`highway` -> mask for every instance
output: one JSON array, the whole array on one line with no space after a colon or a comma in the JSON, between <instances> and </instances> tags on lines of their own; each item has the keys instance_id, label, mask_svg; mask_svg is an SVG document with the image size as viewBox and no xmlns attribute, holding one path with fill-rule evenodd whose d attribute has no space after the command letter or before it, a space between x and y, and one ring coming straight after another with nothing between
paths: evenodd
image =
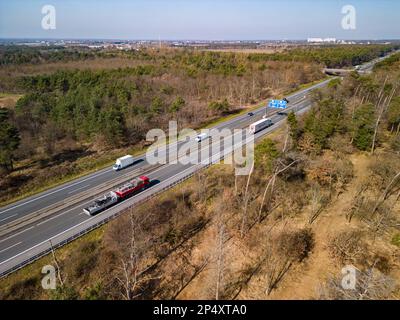
<instances>
[{"instance_id":1,"label":"highway","mask_svg":"<svg viewBox=\"0 0 400 320\"><path fill-rule=\"evenodd\" d=\"M98 171L94 173L77 179L46 191L14 203L4 207L0 208L0 228L8 225L14 220L23 218L39 210L43 210L69 198L71 196L93 189L106 182L117 178L125 176L130 173L139 172L139 169L147 168L148 164L144 155L136 157L134 165L123 170L115 172L111 167ZM213 128L221 129L226 128L232 129L245 127L249 124L261 118L265 113L265 106L253 112L254 116L250 117L246 114L225 122L221 123ZM291 102L298 100L311 90L324 85L325 82L291 96Z\"/></svg>"},{"instance_id":2,"label":"highway","mask_svg":"<svg viewBox=\"0 0 400 320\"><path fill-rule=\"evenodd\" d=\"M136 157L135 165L115 173L110 167L104 169L19 201L4 207L0 208L0 277L5 275L36 259L48 251L50 247L50 239L53 246L57 247L90 230L110 220L124 210L150 198L185 179L206 166L202 164L197 165L191 164L184 165L180 164L149 165L144 155ZM146 174L153 183L151 187L123 202L91 218L83 213L83 208L93 201L96 197L137 176ZM252 123L262 118L266 111L266 107L261 107L253 112L253 116L242 114L212 127L218 129L226 128L233 129L246 128ZM312 104L306 95L311 91L327 85L331 79L322 82L288 96L289 108L297 113L305 111ZM268 109L268 115L274 122L273 126L256 134L257 139L276 129L285 122L286 116L278 114L276 110ZM213 162L233 151L228 149L213 155ZM209 148L213 142L203 141L201 148Z\"/></svg>"},{"instance_id":3,"label":"highway","mask_svg":"<svg viewBox=\"0 0 400 320\"><path fill-rule=\"evenodd\" d=\"M349 69L327 68L324 69L324 73L328 75L335 76L345 76L349 74L355 70L357 70L358 73L362 75L371 73L375 64L380 62L394 54L400 53L400 49L392 52L387 55L386 56L377 58L371 61L359 66L358 69L351 68Z\"/></svg>"}]
</instances>

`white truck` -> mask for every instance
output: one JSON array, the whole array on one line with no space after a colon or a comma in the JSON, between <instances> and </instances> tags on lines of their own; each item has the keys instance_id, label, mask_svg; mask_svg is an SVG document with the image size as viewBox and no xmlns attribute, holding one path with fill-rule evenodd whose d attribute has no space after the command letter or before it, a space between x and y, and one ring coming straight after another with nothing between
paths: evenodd
<instances>
[{"instance_id":1,"label":"white truck","mask_svg":"<svg viewBox=\"0 0 400 320\"><path fill-rule=\"evenodd\" d=\"M250 134L254 134L268 127L273 125L273 123L271 119L269 118L264 118L254 123L249 126L249 132Z\"/></svg>"},{"instance_id":2,"label":"white truck","mask_svg":"<svg viewBox=\"0 0 400 320\"><path fill-rule=\"evenodd\" d=\"M116 161L115 165L113 166L113 170L117 171L125 168L133 164L134 163L134 159L133 156L129 155L126 155L126 156L118 158Z\"/></svg>"},{"instance_id":3,"label":"white truck","mask_svg":"<svg viewBox=\"0 0 400 320\"><path fill-rule=\"evenodd\" d=\"M202 133L196 137L195 140L198 142L200 142L210 137L209 136L207 133Z\"/></svg>"}]
</instances>

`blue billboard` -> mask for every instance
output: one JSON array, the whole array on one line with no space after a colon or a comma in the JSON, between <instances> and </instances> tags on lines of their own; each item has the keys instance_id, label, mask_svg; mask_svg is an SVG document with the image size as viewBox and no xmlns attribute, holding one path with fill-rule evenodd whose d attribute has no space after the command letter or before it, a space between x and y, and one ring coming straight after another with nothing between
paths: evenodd
<instances>
[{"instance_id":1,"label":"blue billboard","mask_svg":"<svg viewBox=\"0 0 400 320\"><path fill-rule=\"evenodd\" d=\"M287 108L287 101L285 100L272 100L268 103L268 107L272 108L285 109Z\"/></svg>"}]
</instances>

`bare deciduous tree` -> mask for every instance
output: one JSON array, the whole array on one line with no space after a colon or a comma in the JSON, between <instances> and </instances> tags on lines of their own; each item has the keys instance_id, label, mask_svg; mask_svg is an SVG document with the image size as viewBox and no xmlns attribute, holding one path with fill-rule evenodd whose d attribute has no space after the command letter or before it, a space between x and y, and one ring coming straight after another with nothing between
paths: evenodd
<instances>
[{"instance_id":1,"label":"bare deciduous tree","mask_svg":"<svg viewBox=\"0 0 400 320\"><path fill-rule=\"evenodd\" d=\"M64 276L59 262L57 257L51 240L49 240L52 254L53 262L56 267L57 277L59 281L61 288L63 288L65 283L66 277L67 276Z\"/></svg>"},{"instance_id":2,"label":"bare deciduous tree","mask_svg":"<svg viewBox=\"0 0 400 320\"><path fill-rule=\"evenodd\" d=\"M354 196L352 204L348 209L346 213L346 217L349 223L350 221L351 223L352 218L359 213L360 210L364 203L365 199L365 191L367 190L368 186L367 184L362 184L358 189L355 196Z\"/></svg>"},{"instance_id":3,"label":"bare deciduous tree","mask_svg":"<svg viewBox=\"0 0 400 320\"><path fill-rule=\"evenodd\" d=\"M266 242L264 244L264 266L263 270L265 274L266 284L265 294L268 295L275 289L284 276L289 270L294 263L299 262L306 258L314 246L314 236L310 229L301 229L295 230L283 231L275 237L268 237Z\"/></svg>"},{"instance_id":4,"label":"bare deciduous tree","mask_svg":"<svg viewBox=\"0 0 400 320\"><path fill-rule=\"evenodd\" d=\"M365 271L356 270L355 289L345 289L342 285L342 277L333 277L320 287L318 291L318 298L324 300L380 300L394 298L394 293L397 286L394 279L381 273L373 268Z\"/></svg>"},{"instance_id":5,"label":"bare deciduous tree","mask_svg":"<svg viewBox=\"0 0 400 320\"><path fill-rule=\"evenodd\" d=\"M226 243L229 239L226 226L226 216L225 212L226 208L226 205L229 201L229 193L225 191L222 196L221 203L217 206L216 211L216 226L217 230L216 249L216 271L215 294L215 299L219 301L221 294L224 290L224 281L226 268L225 263L225 247Z\"/></svg>"},{"instance_id":6,"label":"bare deciduous tree","mask_svg":"<svg viewBox=\"0 0 400 320\"><path fill-rule=\"evenodd\" d=\"M219 300L221 288L223 285L223 281L224 259L224 253L225 231L225 225L222 221L218 223L217 250L217 272L216 279L215 300Z\"/></svg>"},{"instance_id":7,"label":"bare deciduous tree","mask_svg":"<svg viewBox=\"0 0 400 320\"><path fill-rule=\"evenodd\" d=\"M119 258L120 260L120 265L117 271L116 279L123 289L121 293L122 297L127 300L131 300L141 295L140 286L149 280L146 276L143 275L145 268L142 261L144 255L147 249L147 243L140 231L140 220L134 216L134 212L130 212L130 227L129 231L130 233L127 237L128 242L126 246L122 246L123 248Z\"/></svg>"},{"instance_id":8,"label":"bare deciduous tree","mask_svg":"<svg viewBox=\"0 0 400 320\"><path fill-rule=\"evenodd\" d=\"M245 189L244 196L244 208L242 216L241 226L240 230L241 234L242 239L243 238L245 230L247 217L247 213L249 198L249 193L248 193L250 182L251 176L254 170L254 163L253 163L249 174L248 177Z\"/></svg>"},{"instance_id":9,"label":"bare deciduous tree","mask_svg":"<svg viewBox=\"0 0 400 320\"><path fill-rule=\"evenodd\" d=\"M400 172L398 172L391 180L380 197L379 198L375 205L373 209L372 214L375 214L380 206L385 202L392 193L395 188L397 187L400 182Z\"/></svg>"},{"instance_id":10,"label":"bare deciduous tree","mask_svg":"<svg viewBox=\"0 0 400 320\"><path fill-rule=\"evenodd\" d=\"M341 232L330 238L327 247L330 255L339 265L352 264L364 263L366 258L365 254L367 251L366 245L362 239L363 234L361 231L353 230Z\"/></svg>"},{"instance_id":11,"label":"bare deciduous tree","mask_svg":"<svg viewBox=\"0 0 400 320\"><path fill-rule=\"evenodd\" d=\"M267 211L268 211L271 200L273 194L277 176L281 174L287 170L299 161L298 159L293 161L292 162L281 169L277 166L275 169L273 174L269 179L263 194L259 211L258 217L259 221L261 218L262 212L265 207L265 203L268 198L267 204L268 203Z\"/></svg>"},{"instance_id":12,"label":"bare deciduous tree","mask_svg":"<svg viewBox=\"0 0 400 320\"><path fill-rule=\"evenodd\" d=\"M191 266L194 270L191 276L187 279L182 279L181 283L179 288L173 296L172 299L173 300L177 299L178 297L191 282L204 270L205 270L209 263L209 257L206 257L201 264L197 265L193 265ZM191 264L189 260L187 264ZM180 276L184 277L184 273Z\"/></svg>"},{"instance_id":13,"label":"bare deciduous tree","mask_svg":"<svg viewBox=\"0 0 400 320\"><path fill-rule=\"evenodd\" d=\"M378 116L375 124L373 137L371 149L371 154L373 154L375 150L376 141L379 125L383 116L387 110L394 95L397 89L398 88L394 88L391 93L389 97L385 98L381 104L381 100L383 99L383 91L384 85L379 95L379 98L377 106L378 112ZM386 79L385 82L386 84Z\"/></svg>"},{"instance_id":14,"label":"bare deciduous tree","mask_svg":"<svg viewBox=\"0 0 400 320\"><path fill-rule=\"evenodd\" d=\"M310 215L308 221L309 224L311 224L317 219L329 202L329 196L328 196L323 192L319 186L320 185L316 185L312 187L311 192L311 196Z\"/></svg>"}]
</instances>

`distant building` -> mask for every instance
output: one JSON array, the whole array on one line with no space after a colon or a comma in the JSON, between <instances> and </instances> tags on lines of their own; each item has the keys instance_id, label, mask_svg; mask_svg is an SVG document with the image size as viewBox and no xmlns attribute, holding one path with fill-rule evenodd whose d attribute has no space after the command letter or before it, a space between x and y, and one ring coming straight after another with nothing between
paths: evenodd
<instances>
[{"instance_id":1,"label":"distant building","mask_svg":"<svg viewBox=\"0 0 400 320\"><path fill-rule=\"evenodd\" d=\"M310 43L318 43L323 42L323 39L321 38L308 38L307 42Z\"/></svg>"},{"instance_id":2,"label":"distant building","mask_svg":"<svg viewBox=\"0 0 400 320\"><path fill-rule=\"evenodd\" d=\"M341 40L337 42L339 43L337 44L342 44L353 45L358 43L354 41L349 41ZM362 44L364 43L359 43Z\"/></svg>"},{"instance_id":3,"label":"distant building","mask_svg":"<svg viewBox=\"0 0 400 320\"><path fill-rule=\"evenodd\" d=\"M307 42L310 43L335 43L337 42L336 38L308 38Z\"/></svg>"}]
</instances>

